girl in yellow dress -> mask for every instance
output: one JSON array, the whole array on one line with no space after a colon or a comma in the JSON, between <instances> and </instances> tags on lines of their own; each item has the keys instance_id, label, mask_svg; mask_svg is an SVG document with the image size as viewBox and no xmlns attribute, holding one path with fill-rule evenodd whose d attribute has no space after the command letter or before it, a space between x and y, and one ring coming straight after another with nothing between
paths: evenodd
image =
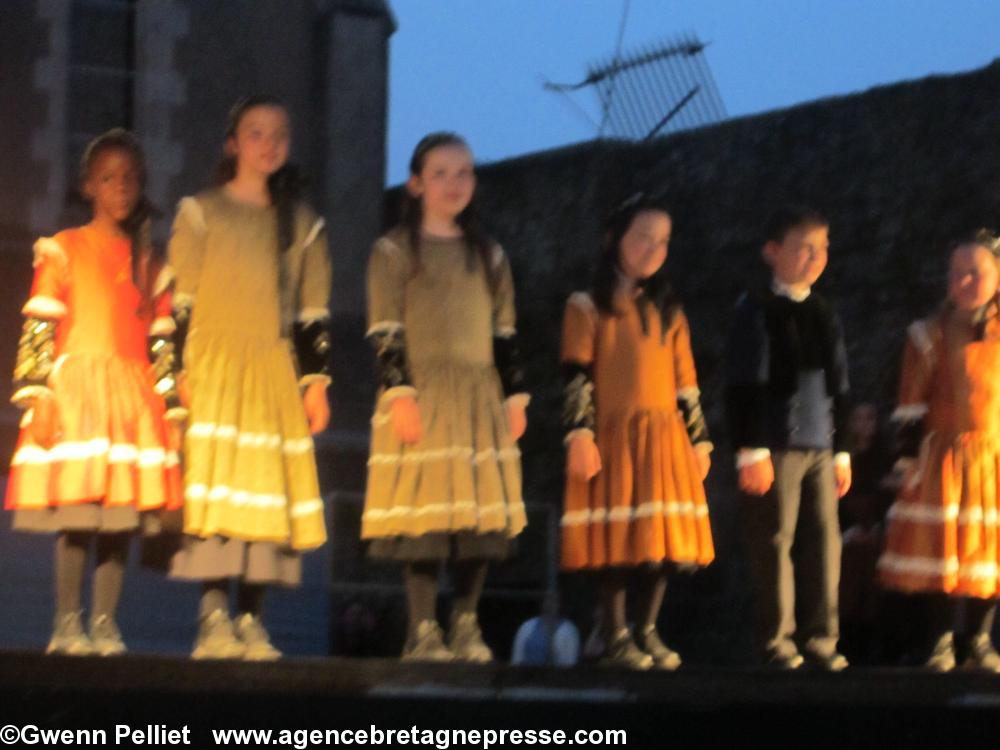
<instances>
[{"instance_id":1,"label":"girl in yellow dress","mask_svg":"<svg viewBox=\"0 0 1000 750\"><path fill-rule=\"evenodd\" d=\"M296 586L301 578L301 552L318 547L326 540L323 503L319 492L312 436L327 427L329 411L326 399L330 270L323 220L298 196L296 181L289 165L290 123L285 106L271 97L253 97L238 104L231 113L219 186L181 200L168 251L177 276L175 311L183 345L183 368L190 394L190 415L185 442L185 483L184 546L172 561L171 576L203 581L199 634L192 657L272 659L279 657L260 621L266 585ZM230 619L228 580L239 580L236 623Z\"/></svg>"},{"instance_id":2,"label":"girl in yellow dress","mask_svg":"<svg viewBox=\"0 0 1000 750\"><path fill-rule=\"evenodd\" d=\"M687 320L666 279L664 268L672 227L670 214L640 194L620 205L609 221L592 292L577 292L567 301L561 354L566 382L564 419L568 452L562 535L562 569L599 571L606 663L636 669L676 669L681 657L662 643L655 626L665 593L669 565L705 566L715 558L703 481L709 468L711 445L701 407ZM639 590L634 639L626 626L625 599L630 580Z\"/></svg>"},{"instance_id":3,"label":"girl in yellow dress","mask_svg":"<svg viewBox=\"0 0 1000 750\"><path fill-rule=\"evenodd\" d=\"M149 241L148 222L150 209L142 195L144 164L139 144L130 133L117 128L91 141L82 158L81 187L93 210L91 222L39 240L35 246L35 276L30 298L23 308L25 319L15 371L14 402L26 410L7 486L6 506L14 511L14 529L59 534L55 552L56 610L54 631L46 652L74 655L116 655L126 650L115 622L130 534L138 529L152 533L159 529L159 511L181 506L180 474L175 433L166 423L164 397L178 408L170 338L173 326L170 314L171 274ZM81 613L81 590L90 546L97 547L89 632L85 631ZM180 408L170 415L184 419Z\"/></svg>"},{"instance_id":4,"label":"girl in yellow dress","mask_svg":"<svg viewBox=\"0 0 1000 750\"><path fill-rule=\"evenodd\" d=\"M524 528L526 519L521 494L520 454L516 442L526 428L525 407L527 403L516 353L514 298L510 267L502 249L479 230L470 206L475 186L472 156L463 139L451 133L434 133L421 140L411 160L403 224L375 242L368 269L368 336L377 350L377 367L381 387L372 423L372 441L362 531L372 557L403 562L410 628L403 654L403 659L489 661L493 654L481 638L477 610L489 560L503 559L510 541ZM443 560L453 563L455 598L446 642L435 617L438 571Z\"/></svg>"},{"instance_id":5,"label":"girl in yellow dress","mask_svg":"<svg viewBox=\"0 0 1000 750\"><path fill-rule=\"evenodd\" d=\"M932 649L925 666L935 671L947 671L956 665L956 656L970 668L1000 672L1000 660L990 636L1000 585L1000 547L998 517L1000 506L1000 318L998 314L998 240L985 231L955 245L950 258L947 301L936 314L910 325L903 357L899 404L893 416L900 433L902 488L889 512L886 548L878 566L883 584L892 589L929 596L932 613ZM964 627L957 642L953 632L960 604L964 610Z\"/></svg>"}]
</instances>

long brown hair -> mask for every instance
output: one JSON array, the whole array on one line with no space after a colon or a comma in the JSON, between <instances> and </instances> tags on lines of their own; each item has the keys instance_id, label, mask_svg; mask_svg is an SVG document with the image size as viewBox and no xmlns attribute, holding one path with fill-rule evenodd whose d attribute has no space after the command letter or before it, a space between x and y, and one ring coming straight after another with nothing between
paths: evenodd
<instances>
[{"instance_id":1,"label":"long brown hair","mask_svg":"<svg viewBox=\"0 0 1000 750\"><path fill-rule=\"evenodd\" d=\"M456 223L462 231L467 250L467 269L471 272L475 270L477 258L484 271L491 293L495 293L498 282L498 274L492 263L492 242L480 224L473 202L468 205L456 218ZM423 220L423 200L404 189L402 202L401 223L406 230L414 263L414 275L422 270L421 255L421 231ZM419 176L424 168L428 155L433 149L449 146L458 146L468 149L468 144L461 136L452 132L440 131L431 133L422 138L415 148L409 163L410 176Z\"/></svg>"},{"instance_id":2,"label":"long brown hair","mask_svg":"<svg viewBox=\"0 0 1000 750\"><path fill-rule=\"evenodd\" d=\"M279 254L284 253L294 242L294 222L297 205L301 201L305 183L297 167L287 162L267 178L267 187L270 199L276 210L278 248ZM268 107L281 109L288 115L287 107L279 98L265 94L258 94L240 99L230 110L225 131L225 139L235 138L236 133L242 119L249 111L258 107ZM216 184L222 185L230 181L236 176L237 162L235 155L226 153L217 165L215 174Z\"/></svg>"}]
</instances>

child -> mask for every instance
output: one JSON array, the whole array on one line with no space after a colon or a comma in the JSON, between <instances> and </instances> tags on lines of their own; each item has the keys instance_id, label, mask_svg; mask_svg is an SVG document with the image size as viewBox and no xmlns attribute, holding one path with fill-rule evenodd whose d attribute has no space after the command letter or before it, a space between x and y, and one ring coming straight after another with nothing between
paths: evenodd
<instances>
[{"instance_id":1,"label":"child","mask_svg":"<svg viewBox=\"0 0 1000 750\"><path fill-rule=\"evenodd\" d=\"M1000 320L998 314L997 240L985 231L953 245L948 280L948 300L939 312L909 326L902 367L899 406L892 417L900 427L903 483L897 500L890 510L886 549L879 563L882 583L895 591L928 593L932 610L934 646L925 666L936 671L947 671L956 665L956 645L968 668L1000 672L1000 659L990 639L998 588L997 506L1000 498ZM958 644L954 643L955 615L964 602L964 631Z\"/></svg>"},{"instance_id":2,"label":"child","mask_svg":"<svg viewBox=\"0 0 1000 750\"><path fill-rule=\"evenodd\" d=\"M520 455L516 442L526 428L526 401L514 341L514 296L510 266L501 248L480 230L471 206L475 183L472 155L466 143L454 133L433 133L420 141L411 159L402 224L375 243L368 269L369 336L376 350L380 391L374 415L362 538L372 540L369 551L374 558L403 561L409 624L402 659L413 660L488 662L493 654L481 638L477 611L489 561L506 557L510 540L525 527L526 517L521 495ZM438 571L442 560L453 563L455 597L446 644L435 617Z\"/></svg>"},{"instance_id":3,"label":"child","mask_svg":"<svg viewBox=\"0 0 1000 750\"><path fill-rule=\"evenodd\" d=\"M192 658L278 659L260 619L266 585L296 586L301 578L301 553L325 542L324 508L319 492L312 437L327 427L330 412L326 401L330 272L323 222L298 196L296 180L289 164L290 127L287 109L275 98L260 96L243 100L233 108L225 140L226 157L220 167L220 186L181 200L168 252L178 275L175 309L183 345L183 364L191 395L190 422L185 440L185 545L172 561L171 576L203 581L199 631ZM229 616L228 579L239 579L236 626Z\"/></svg>"},{"instance_id":4,"label":"child","mask_svg":"<svg viewBox=\"0 0 1000 750\"><path fill-rule=\"evenodd\" d=\"M110 656L127 651L115 622L131 531L157 531L159 510L180 508L181 492L176 440L169 448L163 400L178 407L172 366L170 302L171 274L149 242L149 207L142 195L145 171L139 144L129 132L115 128L89 143L82 158L81 188L93 211L90 223L39 240L35 246L35 275L15 368L13 401L26 411L8 482L6 506L15 511L14 529L58 533L55 554L56 610L54 631L46 653ZM81 590L90 544L97 543L89 633L84 631L81 610ZM150 356L156 375L150 377ZM179 409L171 416L184 417Z\"/></svg>"},{"instance_id":5,"label":"child","mask_svg":"<svg viewBox=\"0 0 1000 750\"><path fill-rule=\"evenodd\" d=\"M763 257L773 273L770 287L740 298L728 348L728 410L743 500L741 509L756 612L757 646L767 666L795 670L806 658L814 667L832 671L844 670L848 662L836 649L839 636L837 600L841 544L838 520L838 500L850 486L850 457L844 448L847 386L846 352L839 322L829 303L811 288L826 267L828 250L828 220L809 209L787 208L775 213L768 225Z\"/></svg>"},{"instance_id":6,"label":"child","mask_svg":"<svg viewBox=\"0 0 1000 750\"><path fill-rule=\"evenodd\" d=\"M565 312L561 357L566 378L564 421L567 432L567 474L562 531L562 567L566 570L599 570L605 663L635 669L677 669L681 657L663 644L655 627L665 593L667 569L673 565L702 566L712 561L714 552L703 481L709 470L711 445L701 408L687 320L668 283L664 268L672 225L670 214L640 194L620 205L608 222L592 293L577 292L570 297ZM639 592L635 639L628 631L625 610L627 580L632 579Z\"/></svg>"}]
</instances>

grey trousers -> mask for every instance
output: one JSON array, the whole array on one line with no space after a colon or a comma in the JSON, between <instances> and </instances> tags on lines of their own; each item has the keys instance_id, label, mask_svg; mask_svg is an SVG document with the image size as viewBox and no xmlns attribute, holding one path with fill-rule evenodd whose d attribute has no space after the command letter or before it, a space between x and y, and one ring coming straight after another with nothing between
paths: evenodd
<instances>
[{"instance_id":1,"label":"grey trousers","mask_svg":"<svg viewBox=\"0 0 1000 750\"><path fill-rule=\"evenodd\" d=\"M776 482L765 496L744 495L741 499L741 515L755 607L756 644L764 659L791 656L801 649L818 656L828 656L835 652L839 635L838 604L841 546L836 489L831 450L788 450L772 452Z\"/></svg>"}]
</instances>

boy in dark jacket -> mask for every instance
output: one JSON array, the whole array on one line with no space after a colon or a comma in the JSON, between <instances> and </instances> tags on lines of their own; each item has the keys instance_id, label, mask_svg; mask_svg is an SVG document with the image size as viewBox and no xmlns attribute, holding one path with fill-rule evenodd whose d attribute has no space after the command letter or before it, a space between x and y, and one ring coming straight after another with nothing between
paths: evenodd
<instances>
[{"instance_id":1,"label":"boy in dark jacket","mask_svg":"<svg viewBox=\"0 0 1000 750\"><path fill-rule=\"evenodd\" d=\"M837 650L839 634L837 597L841 546L837 504L851 482L850 458L843 444L848 384L846 354L840 323L828 302L811 289L827 265L828 221L815 210L786 207L770 220L762 256L773 272L770 287L741 297L728 347L728 412L735 449L742 497L741 512L755 604L757 645L766 665L795 670L806 661L822 669L839 672L848 662Z\"/></svg>"}]
</instances>

